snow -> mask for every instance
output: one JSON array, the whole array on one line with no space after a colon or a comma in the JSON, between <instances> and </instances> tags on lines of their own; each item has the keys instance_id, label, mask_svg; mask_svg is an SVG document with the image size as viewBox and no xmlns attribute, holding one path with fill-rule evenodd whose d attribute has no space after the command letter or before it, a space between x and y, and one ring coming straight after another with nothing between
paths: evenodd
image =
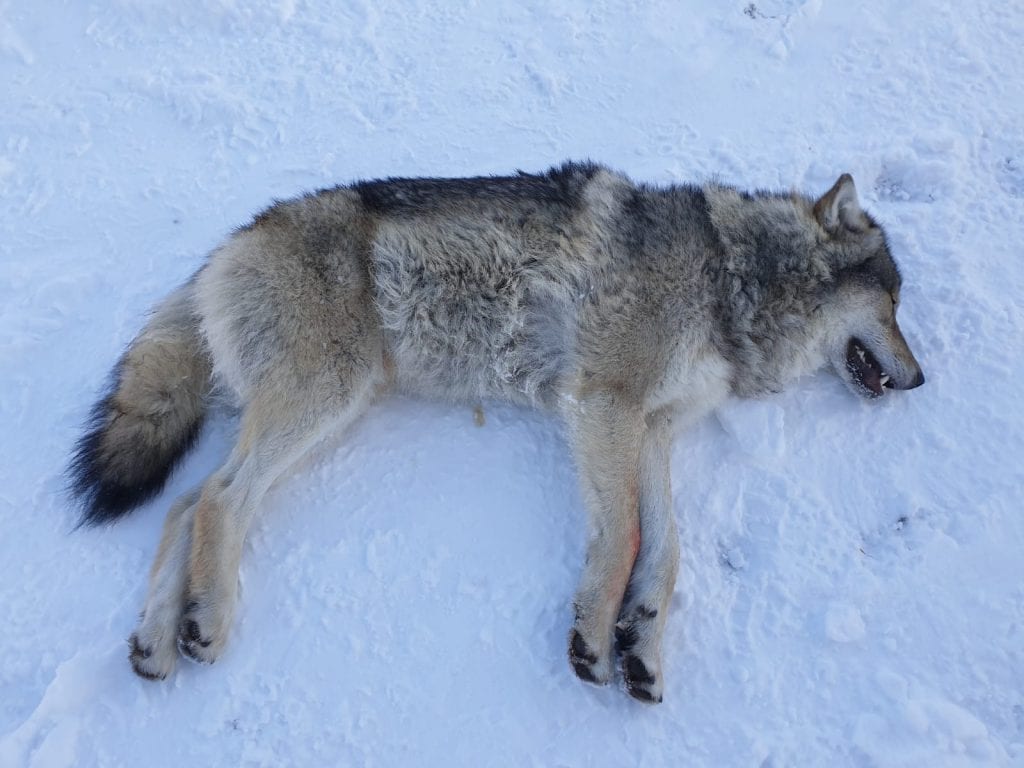
<instances>
[{"instance_id":1,"label":"snow","mask_svg":"<svg viewBox=\"0 0 1024 768\"><path fill-rule=\"evenodd\" d=\"M329 2L292 0L0 4L0 420L0 598L6 625L0 643L0 766L193 765L1024 766L1024 472L1024 413L1019 400L1024 363L1024 9L1018 3L798 0L659 2ZM826 373L766 402L730 404L678 440L673 457L674 498L684 556L666 636L666 702L654 708L576 681L565 658L573 589L582 565L584 511L559 425L534 412L486 403L482 427L471 408L396 399L378 405L350 431L322 445L269 495L243 555L241 603L228 650L213 667L184 665L162 685L135 678L125 658L166 508L224 458L235 424L228 413L215 420L166 493L111 529L77 529L60 474L79 427L112 364L156 300L187 277L224 235L274 198L367 176L473 174L544 168L566 158L594 157L647 182L718 178L741 185L826 190L842 171L852 172L865 206L885 223L906 277L900 320L929 378L925 387L871 404L855 401Z\"/></svg>"}]
</instances>

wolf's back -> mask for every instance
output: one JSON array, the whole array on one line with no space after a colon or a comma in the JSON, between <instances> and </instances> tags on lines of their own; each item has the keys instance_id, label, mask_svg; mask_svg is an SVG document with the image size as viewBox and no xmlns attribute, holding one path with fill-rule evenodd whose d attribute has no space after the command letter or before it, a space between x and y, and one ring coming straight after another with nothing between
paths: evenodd
<instances>
[{"instance_id":1,"label":"wolf's back","mask_svg":"<svg viewBox=\"0 0 1024 768\"><path fill-rule=\"evenodd\" d=\"M109 393L94 405L83 437L78 441L69 468L71 490L83 504L82 522L92 524L114 520L158 493L174 467L195 441L204 418L211 375L211 361L200 332L198 318L193 306L193 281L188 282L158 305L148 323L125 351L112 372Z\"/></svg>"}]
</instances>

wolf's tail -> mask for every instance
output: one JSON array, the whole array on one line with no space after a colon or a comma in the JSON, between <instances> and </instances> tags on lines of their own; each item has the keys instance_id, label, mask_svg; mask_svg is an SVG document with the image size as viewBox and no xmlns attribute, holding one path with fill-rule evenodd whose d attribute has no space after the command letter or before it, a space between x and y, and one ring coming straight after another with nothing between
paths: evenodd
<instances>
[{"instance_id":1,"label":"wolf's tail","mask_svg":"<svg viewBox=\"0 0 1024 768\"><path fill-rule=\"evenodd\" d=\"M200 430L206 410L211 377L211 358L200 333L198 317L193 305L193 281L188 282L159 304L148 323L126 350L112 372L109 393L94 406L84 434L78 442L69 467L70 490L83 502L82 523L92 524L110 522L159 493L176 464L191 447Z\"/></svg>"}]
</instances>

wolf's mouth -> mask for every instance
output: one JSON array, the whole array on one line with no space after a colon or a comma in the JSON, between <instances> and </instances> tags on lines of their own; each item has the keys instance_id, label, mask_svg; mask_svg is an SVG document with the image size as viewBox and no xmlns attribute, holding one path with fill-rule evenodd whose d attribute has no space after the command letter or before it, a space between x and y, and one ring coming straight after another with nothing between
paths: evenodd
<instances>
[{"instance_id":1,"label":"wolf's mouth","mask_svg":"<svg viewBox=\"0 0 1024 768\"><path fill-rule=\"evenodd\" d=\"M867 348L857 338L851 338L847 345L846 366L852 376L855 383L863 389L866 395L873 398L882 396L885 388L892 388L891 376L883 370L882 366Z\"/></svg>"}]
</instances>

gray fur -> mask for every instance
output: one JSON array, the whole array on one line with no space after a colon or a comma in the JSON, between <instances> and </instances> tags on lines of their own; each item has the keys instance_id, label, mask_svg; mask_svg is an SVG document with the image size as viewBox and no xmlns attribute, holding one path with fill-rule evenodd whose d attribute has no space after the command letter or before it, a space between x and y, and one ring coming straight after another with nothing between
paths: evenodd
<instances>
[{"instance_id":1,"label":"gray fur","mask_svg":"<svg viewBox=\"0 0 1024 768\"><path fill-rule=\"evenodd\" d=\"M109 401L147 416L149 429L122 429L114 418L101 420L88 438L99 447L78 479L93 516L103 520L124 510L99 507L88 478L128 479L141 470L123 457L152 455L199 418L210 370L244 405L241 436L227 463L169 514L142 621L132 640L132 666L145 677L162 677L172 671L176 648L189 658L210 663L225 645L233 610L242 541L263 494L282 471L324 433L353 421L372 398L393 390L472 403L489 397L535 405L564 419L590 514L587 564L577 593L568 657L584 680L603 684L612 677L617 642L625 688L639 700L660 701L662 693L661 639L677 570L678 546L668 475L670 436L732 395L750 397L779 391L794 378L829 364L854 392L867 398L918 385L924 379L894 320L901 280L880 227L860 209L852 179L845 175L818 201L799 194L748 193L721 185L652 187L593 164L567 164L543 174L473 179L391 179L339 187L274 205L236 233L166 305L128 351L138 375L120 375ZM132 381L188 382L185 396L162 400L163 393ZM169 329L173 353L158 344L157 328Z\"/></svg>"}]
</instances>

